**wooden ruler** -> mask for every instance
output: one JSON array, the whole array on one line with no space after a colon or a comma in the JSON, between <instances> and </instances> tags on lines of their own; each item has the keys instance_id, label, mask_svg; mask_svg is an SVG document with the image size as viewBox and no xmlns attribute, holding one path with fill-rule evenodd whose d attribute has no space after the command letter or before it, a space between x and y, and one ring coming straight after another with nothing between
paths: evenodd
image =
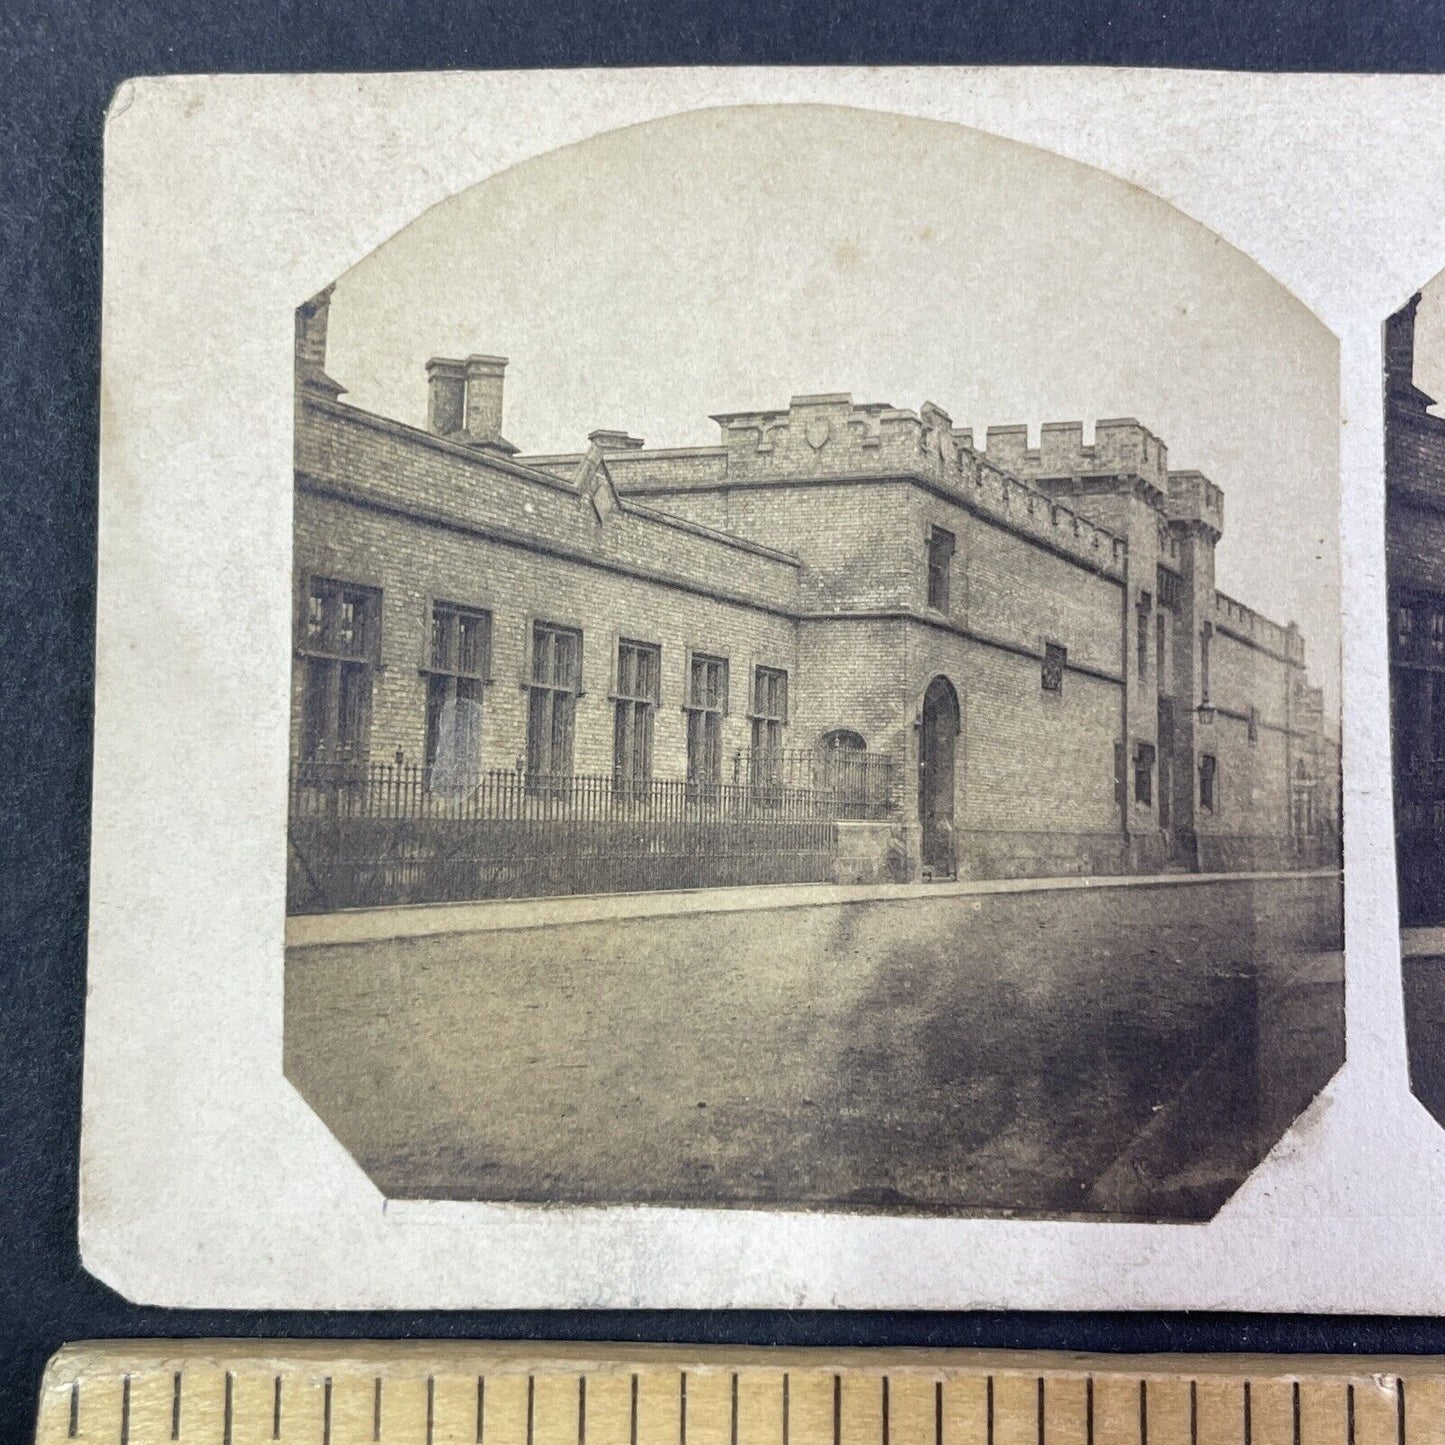
<instances>
[{"instance_id":1,"label":"wooden ruler","mask_svg":"<svg viewBox=\"0 0 1445 1445\"><path fill-rule=\"evenodd\" d=\"M924 1350L832 1350L519 1344L170 1341L66 1346L48 1366L39 1411L37 1445L155 1445L174 1440L190 1445L537 1445L1445 1445L1445 1360L1290 1356L1124 1357Z\"/></svg>"}]
</instances>

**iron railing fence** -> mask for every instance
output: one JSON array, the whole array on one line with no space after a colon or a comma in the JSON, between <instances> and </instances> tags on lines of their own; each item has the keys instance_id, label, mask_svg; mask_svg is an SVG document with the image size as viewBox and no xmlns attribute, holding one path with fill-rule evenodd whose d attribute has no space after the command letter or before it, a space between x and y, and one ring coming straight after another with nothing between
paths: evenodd
<instances>
[{"instance_id":1,"label":"iron railing fence","mask_svg":"<svg viewBox=\"0 0 1445 1445\"><path fill-rule=\"evenodd\" d=\"M506 770L484 771L462 781L450 776L438 787L428 768L415 764L306 763L292 773L289 811L292 818L339 817L406 819L593 821L607 819L674 821L759 817L776 820L883 819L892 815L896 797L892 759L864 754L867 761L836 766L822 755L806 751L755 753L742 749L732 757L732 781L707 782L683 779L634 779L603 774L539 774Z\"/></svg>"},{"instance_id":2,"label":"iron railing fence","mask_svg":"<svg viewBox=\"0 0 1445 1445\"><path fill-rule=\"evenodd\" d=\"M747 785L759 790L780 787L811 795L814 805L829 816L845 819L881 819L894 815L898 798L896 758L889 754L847 749L739 749L732 754L731 780L734 785Z\"/></svg>"},{"instance_id":3,"label":"iron railing fence","mask_svg":"<svg viewBox=\"0 0 1445 1445\"><path fill-rule=\"evenodd\" d=\"M701 820L662 822L652 819L549 820L544 818L399 820L355 817L294 819L289 828L288 912L303 913L386 905L831 881L838 844L836 823L825 820Z\"/></svg>"},{"instance_id":4,"label":"iron railing fence","mask_svg":"<svg viewBox=\"0 0 1445 1445\"><path fill-rule=\"evenodd\" d=\"M541 775L496 770L438 787L424 766L404 764L305 764L293 772L290 792L288 906L290 912L316 912L351 907L496 898L829 881L838 851L838 820L886 816L892 800L890 772L879 767L826 776L828 787L804 786L816 774L795 760L761 773L741 755L733 761L740 781L709 783L672 779L631 780L604 775Z\"/></svg>"}]
</instances>

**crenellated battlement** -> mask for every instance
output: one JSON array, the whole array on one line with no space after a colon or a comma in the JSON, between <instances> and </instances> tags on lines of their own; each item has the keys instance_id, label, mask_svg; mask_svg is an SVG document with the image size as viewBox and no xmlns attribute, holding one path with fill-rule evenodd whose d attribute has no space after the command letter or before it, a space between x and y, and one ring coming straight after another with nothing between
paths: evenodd
<instances>
[{"instance_id":1,"label":"crenellated battlement","mask_svg":"<svg viewBox=\"0 0 1445 1445\"><path fill-rule=\"evenodd\" d=\"M916 412L881 403L857 404L848 393L795 396L787 409L718 415L728 483L769 482L809 478L922 474L960 493L971 507L1000 516L1012 525L1111 573L1123 569L1126 543L1032 485L1019 472L974 449L971 429L954 427L948 414L931 402Z\"/></svg>"},{"instance_id":2,"label":"crenellated battlement","mask_svg":"<svg viewBox=\"0 0 1445 1445\"><path fill-rule=\"evenodd\" d=\"M1167 446L1134 418L1113 418L1096 421L1094 442L1085 445L1083 422L1045 422L1040 429L1040 446L1031 448L1027 445L1028 428L1021 424L988 427L984 452L989 460L1029 481L1076 480L1104 475L1137 478L1145 482L1161 505L1167 493Z\"/></svg>"},{"instance_id":3,"label":"crenellated battlement","mask_svg":"<svg viewBox=\"0 0 1445 1445\"><path fill-rule=\"evenodd\" d=\"M1293 622L1282 626L1222 592L1216 592L1214 599L1214 622L1217 627L1264 647L1302 665L1305 659L1305 644L1298 625Z\"/></svg>"}]
</instances>

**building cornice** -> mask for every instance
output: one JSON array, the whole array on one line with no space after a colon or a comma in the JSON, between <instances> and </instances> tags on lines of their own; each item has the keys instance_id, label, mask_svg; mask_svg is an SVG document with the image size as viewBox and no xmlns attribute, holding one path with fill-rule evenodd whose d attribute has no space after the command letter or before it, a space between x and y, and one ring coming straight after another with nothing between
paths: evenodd
<instances>
[{"instance_id":1,"label":"building cornice","mask_svg":"<svg viewBox=\"0 0 1445 1445\"><path fill-rule=\"evenodd\" d=\"M1213 623L1214 631L1286 665L1301 671L1307 671L1307 665L1303 660L1291 657L1237 630L1228 624L1219 622L1216 618Z\"/></svg>"},{"instance_id":2,"label":"building cornice","mask_svg":"<svg viewBox=\"0 0 1445 1445\"><path fill-rule=\"evenodd\" d=\"M1398 425L1407 425L1422 430L1445 435L1445 417L1427 411L1404 407L1397 404L1391 404L1387 411L1387 428Z\"/></svg>"}]
</instances>

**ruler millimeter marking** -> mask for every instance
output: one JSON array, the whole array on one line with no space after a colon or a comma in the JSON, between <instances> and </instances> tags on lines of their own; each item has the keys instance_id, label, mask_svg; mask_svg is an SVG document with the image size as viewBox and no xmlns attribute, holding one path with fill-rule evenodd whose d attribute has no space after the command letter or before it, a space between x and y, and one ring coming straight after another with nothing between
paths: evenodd
<instances>
[{"instance_id":1,"label":"ruler millimeter marking","mask_svg":"<svg viewBox=\"0 0 1445 1445\"><path fill-rule=\"evenodd\" d=\"M818 1350L624 1346L194 1341L76 1345L60 1351L47 1368L38 1417L37 1445L163 1445L555 1445L1445 1445L1445 1359L1248 1356L1099 1357L936 1350Z\"/></svg>"}]
</instances>

